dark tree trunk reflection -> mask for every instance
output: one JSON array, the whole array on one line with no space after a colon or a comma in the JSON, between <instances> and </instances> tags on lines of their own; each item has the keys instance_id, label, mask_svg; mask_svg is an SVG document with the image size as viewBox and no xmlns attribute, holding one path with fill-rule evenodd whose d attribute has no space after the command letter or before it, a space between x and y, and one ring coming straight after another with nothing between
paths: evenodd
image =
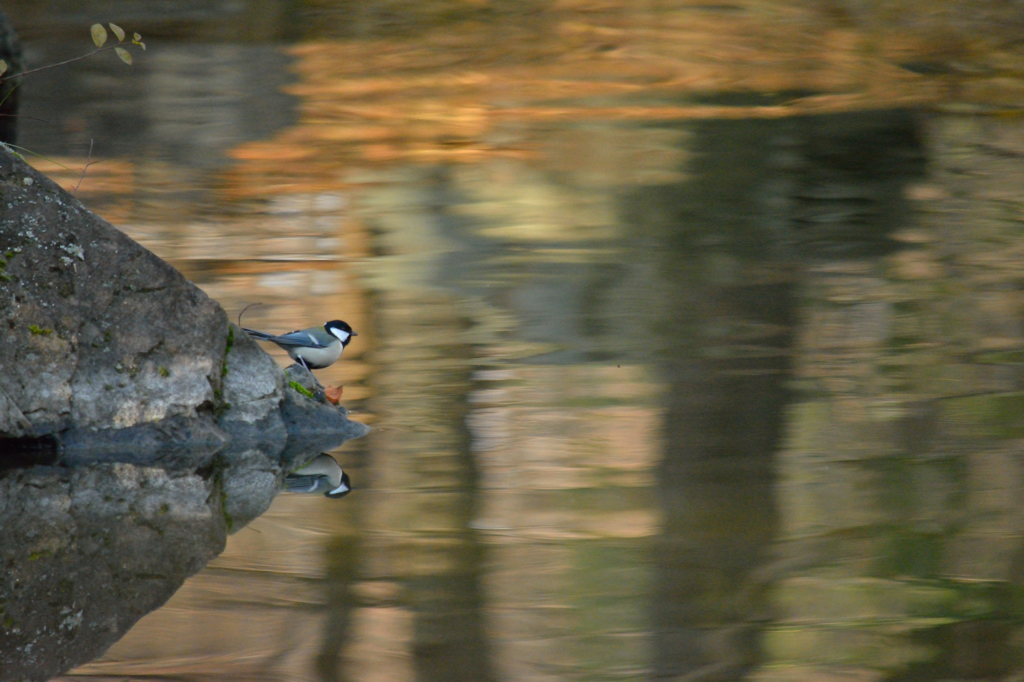
<instances>
[{"instance_id":1,"label":"dark tree trunk reflection","mask_svg":"<svg viewBox=\"0 0 1024 682\"><path fill-rule=\"evenodd\" d=\"M759 632L771 616L765 590L773 546L779 532L774 458L783 440L801 267L809 261L872 258L891 250L890 234L906 211L902 203L903 182L892 182L893 175L909 177L920 170L920 149L913 118L899 112L783 121L706 122L693 127L688 182L639 191L627 202L627 218L635 227L637 250L658 253L659 270L651 296L659 299L651 320L653 351L667 386L663 436L665 447L657 481L666 525L653 553L657 574L651 609L654 634L653 678L735 679L760 661Z\"/></svg>"}]
</instances>

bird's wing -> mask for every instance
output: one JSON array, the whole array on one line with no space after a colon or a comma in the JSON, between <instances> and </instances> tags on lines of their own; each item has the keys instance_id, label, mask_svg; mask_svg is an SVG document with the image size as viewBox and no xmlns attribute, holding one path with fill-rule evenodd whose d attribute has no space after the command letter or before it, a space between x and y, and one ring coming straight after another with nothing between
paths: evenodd
<instances>
[{"instance_id":1,"label":"bird's wing","mask_svg":"<svg viewBox=\"0 0 1024 682\"><path fill-rule=\"evenodd\" d=\"M290 474L285 478L285 489L290 492L299 492L306 493L315 492L321 487L325 488L329 486L322 486L323 478L315 475L309 476Z\"/></svg>"},{"instance_id":2,"label":"bird's wing","mask_svg":"<svg viewBox=\"0 0 1024 682\"><path fill-rule=\"evenodd\" d=\"M300 330L277 336L272 336L267 339L281 346L301 347L312 348L323 348L328 347L324 344L318 342L316 338L307 332Z\"/></svg>"}]
</instances>

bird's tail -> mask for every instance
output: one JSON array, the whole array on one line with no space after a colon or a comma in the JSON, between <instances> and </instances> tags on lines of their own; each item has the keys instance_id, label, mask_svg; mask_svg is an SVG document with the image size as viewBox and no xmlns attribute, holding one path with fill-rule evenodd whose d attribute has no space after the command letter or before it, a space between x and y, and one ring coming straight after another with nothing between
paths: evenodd
<instances>
[{"instance_id":1,"label":"bird's tail","mask_svg":"<svg viewBox=\"0 0 1024 682\"><path fill-rule=\"evenodd\" d=\"M247 328L242 328L242 330L252 337L261 340L269 340L275 337L273 335L259 331Z\"/></svg>"}]
</instances>

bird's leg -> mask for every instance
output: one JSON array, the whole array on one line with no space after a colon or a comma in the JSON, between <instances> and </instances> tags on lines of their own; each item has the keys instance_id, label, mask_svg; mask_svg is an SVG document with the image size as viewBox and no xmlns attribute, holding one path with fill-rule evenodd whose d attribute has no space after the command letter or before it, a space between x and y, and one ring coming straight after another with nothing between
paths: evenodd
<instances>
[{"instance_id":1,"label":"bird's leg","mask_svg":"<svg viewBox=\"0 0 1024 682\"><path fill-rule=\"evenodd\" d=\"M309 367L304 359L301 356L297 358L297 363L299 364L308 372L318 388L323 389L324 387L320 383Z\"/></svg>"}]
</instances>

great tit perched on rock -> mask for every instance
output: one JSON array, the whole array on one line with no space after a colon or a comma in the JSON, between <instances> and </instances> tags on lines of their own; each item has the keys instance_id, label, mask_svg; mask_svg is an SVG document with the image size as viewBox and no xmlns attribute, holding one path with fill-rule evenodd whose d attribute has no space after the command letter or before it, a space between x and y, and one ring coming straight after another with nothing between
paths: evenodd
<instances>
[{"instance_id":1,"label":"great tit perched on rock","mask_svg":"<svg viewBox=\"0 0 1024 682\"><path fill-rule=\"evenodd\" d=\"M338 360L351 338L358 335L346 322L339 320L331 320L322 325L294 331L280 335L274 335L252 329L242 328L246 333L255 339L272 342L284 349L293 360L308 370L326 368Z\"/></svg>"},{"instance_id":2,"label":"great tit perched on rock","mask_svg":"<svg viewBox=\"0 0 1024 682\"><path fill-rule=\"evenodd\" d=\"M326 454L320 454L305 466L287 475L285 479L285 490L289 492L306 493L323 493L325 497L336 499L342 497L351 491L350 479L334 458Z\"/></svg>"}]
</instances>

